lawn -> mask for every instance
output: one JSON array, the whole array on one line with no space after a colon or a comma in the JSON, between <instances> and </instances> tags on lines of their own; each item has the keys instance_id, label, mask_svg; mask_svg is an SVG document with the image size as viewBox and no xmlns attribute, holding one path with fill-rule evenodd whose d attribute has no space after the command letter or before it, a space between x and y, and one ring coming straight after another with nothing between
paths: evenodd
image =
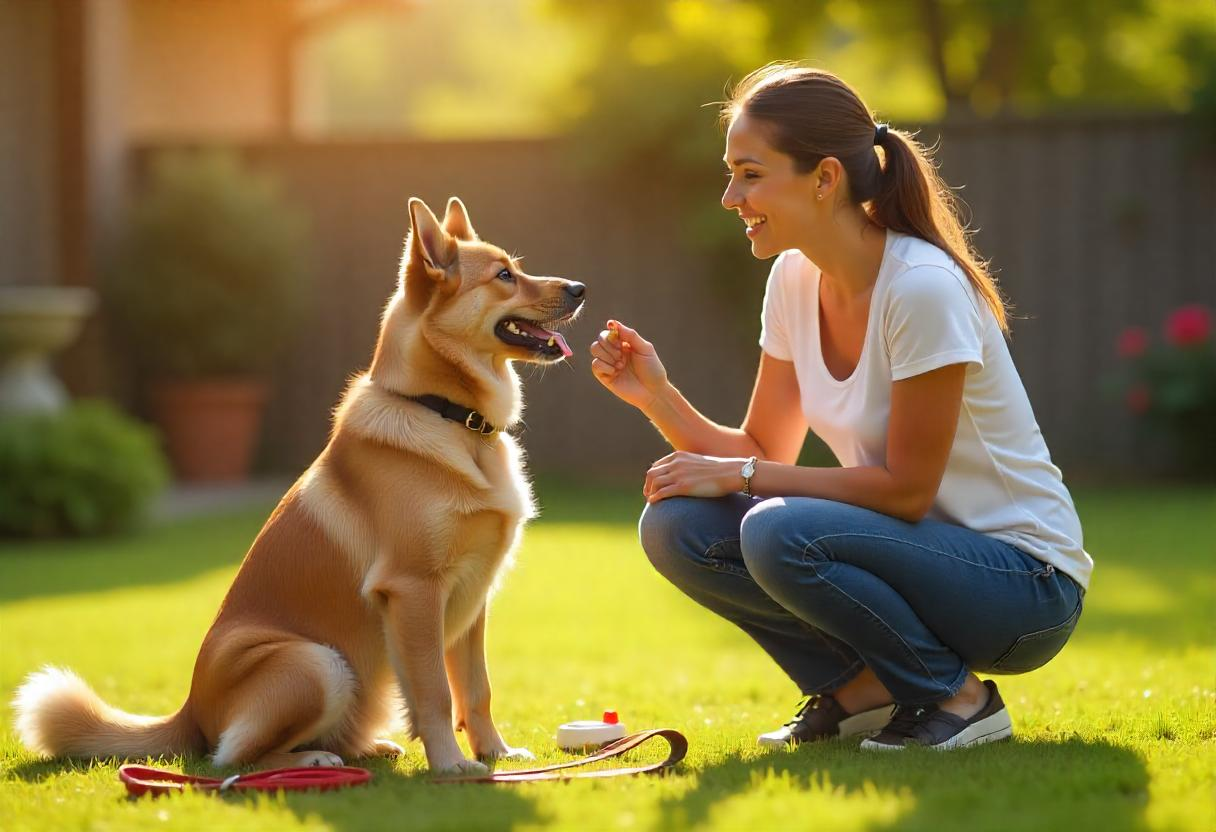
<instances>
[{"instance_id":1,"label":"lawn","mask_svg":"<svg viewBox=\"0 0 1216 832\"><path fill-rule=\"evenodd\" d=\"M691 740L688 758L670 777L500 786L429 785L417 743L402 760L362 762L376 773L371 786L339 793L124 800L113 762L38 762L15 742L8 699L24 674L46 662L70 666L117 707L139 713L168 713L185 699L196 648L247 545L270 507L158 527L122 541L0 546L0 827L8 830L245 829L638 829L1211 830L1216 828L1216 663L1214 657L1216 578L1216 491L1192 489L1082 490L1077 502L1098 567L1077 634L1061 655L1041 671L1000 681L1018 731L1015 741L946 754L863 755L852 742L821 744L787 752L760 752L753 738L787 719L799 695L744 635L696 607L652 572L635 539L636 494L545 484L539 490L545 515L528 530L516 567L493 604L488 638L496 717L509 743L529 746L543 762L567 759L551 741L557 724L615 708L630 729L675 726ZM169 759L158 763L210 775L204 759Z\"/></svg>"}]
</instances>

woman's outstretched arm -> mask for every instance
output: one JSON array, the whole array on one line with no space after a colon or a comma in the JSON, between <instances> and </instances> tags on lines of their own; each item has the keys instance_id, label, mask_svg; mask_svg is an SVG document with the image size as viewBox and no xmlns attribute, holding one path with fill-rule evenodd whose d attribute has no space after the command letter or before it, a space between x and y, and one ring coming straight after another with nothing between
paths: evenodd
<instances>
[{"instance_id":1,"label":"woman's outstretched arm","mask_svg":"<svg viewBox=\"0 0 1216 832\"><path fill-rule=\"evenodd\" d=\"M655 426L675 450L719 457L757 457L791 464L797 459L807 428L801 409L797 380L793 363L776 359L766 353L762 356L747 415L740 429L720 425L699 412L670 381L653 345L634 330L616 321L608 321L608 327L591 346L593 372L603 385L620 398L638 408Z\"/></svg>"}]
</instances>

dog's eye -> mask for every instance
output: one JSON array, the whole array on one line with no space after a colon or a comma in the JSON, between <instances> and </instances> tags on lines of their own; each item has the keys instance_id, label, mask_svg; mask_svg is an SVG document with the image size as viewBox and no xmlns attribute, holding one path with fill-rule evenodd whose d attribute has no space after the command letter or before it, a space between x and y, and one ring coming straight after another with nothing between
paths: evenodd
<instances>
[{"instance_id":1,"label":"dog's eye","mask_svg":"<svg viewBox=\"0 0 1216 832\"><path fill-rule=\"evenodd\" d=\"M508 268L503 268L497 275L498 279L508 282L514 282L515 278Z\"/></svg>"}]
</instances>

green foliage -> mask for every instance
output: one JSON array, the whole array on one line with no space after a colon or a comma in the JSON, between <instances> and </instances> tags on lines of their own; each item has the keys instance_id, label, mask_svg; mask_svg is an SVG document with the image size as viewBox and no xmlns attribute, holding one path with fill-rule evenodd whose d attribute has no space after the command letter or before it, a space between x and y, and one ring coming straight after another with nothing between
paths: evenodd
<instances>
[{"instance_id":1,"label":"green foliage","mask_svg":"<svg viewBox=\"0 0 1216 832\"><path fill-rule=\"evenodd\" d=\"M61 412L46 414L17 414L0 416L0 536L43 537L65 535L91 535L116 532L131 528L141 517L150 500L160 492L168 480L168 469L153 432L119 413L112 406L99 402L78 402Z\"/></svg>"},{"instance_id":2,"label":"green foliage","mask_svg":"<svg viewBox=\"0 0 1216 832\"><path fill-rule=\"evenodd\" d=\"M140 364L154 376L195 377L248 374L266 370L301 323L311 291L305 278L304 225L301 214L282 200L274 180L245 168L233 155L217 151L168 153L153 160L150 185L136 202L105 286L104 299L121 335L132 347Z\"/></svg>"}]
</instances>

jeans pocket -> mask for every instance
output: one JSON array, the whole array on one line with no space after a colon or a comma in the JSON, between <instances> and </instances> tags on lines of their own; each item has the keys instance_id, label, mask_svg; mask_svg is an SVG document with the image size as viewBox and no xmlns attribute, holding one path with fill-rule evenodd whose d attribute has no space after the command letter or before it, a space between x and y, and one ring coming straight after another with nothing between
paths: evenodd
<instances>
[{"instance_id":1,"label":"jeans pocket","mask_svg":"<svg viewBox=\"0 0 1216 832\"><path fill-rule=\"evenodd\" d=\"M1044 665L1062 650L1074 630L1082 609L1082 604L1079 598L1077 604L1068 618L1058 625L1026 634L1020 637L986 670L990 673L1001 673L1012 674L1028 672Z\"/></svg>"}]
</instances>

